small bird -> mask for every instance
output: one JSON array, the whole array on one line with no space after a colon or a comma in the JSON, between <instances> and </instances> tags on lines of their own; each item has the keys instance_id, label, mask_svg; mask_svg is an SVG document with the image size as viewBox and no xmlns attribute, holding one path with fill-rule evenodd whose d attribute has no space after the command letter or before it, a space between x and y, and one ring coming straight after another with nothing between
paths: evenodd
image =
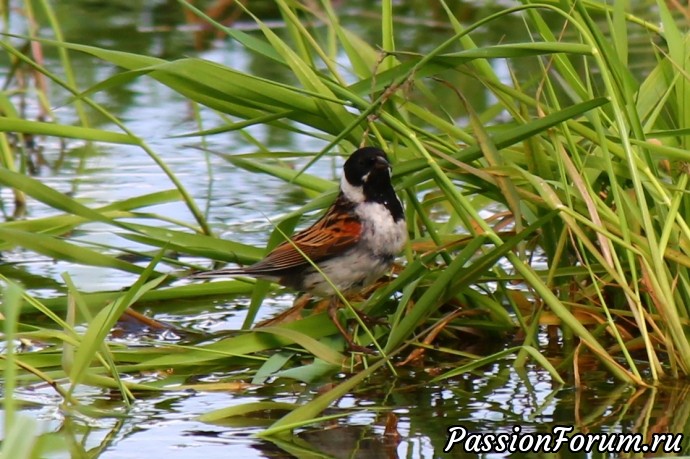
<instances>
[{"instance_id":1,"label":"small bird","mask_svg":"<svg viewBox=\"0 0 690 459\"><path fill-rule=\"evenodd\" d=\"M353 293L374 282L387 271L407 241L407 231L402 204L391 185L391 167L386 155L380 148L364 147L355 151L344 164L339 193L335 201L323 216L311 226L294 234L291 239L280 244L262 260L247 267L222 269L194 274L193 278L211 278L243 275L270 280L295 290L330 299L328 311L332 320L346 340L351 350L366 350L356 345L336 317L338 303L334 286L343 294ZM320 268L320 274L305 256Z\"/></svg>"}]
</instances>

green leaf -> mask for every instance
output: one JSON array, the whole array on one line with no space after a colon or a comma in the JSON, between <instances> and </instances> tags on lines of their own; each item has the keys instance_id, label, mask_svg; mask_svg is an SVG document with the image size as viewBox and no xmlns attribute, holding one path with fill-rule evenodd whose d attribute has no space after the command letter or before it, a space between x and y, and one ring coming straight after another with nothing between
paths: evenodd
<instances>
[{"instance_id":1,"label":"green leaf","mask_svg":"<svg viewBox=\"0 0 690 459\"><path fill-rule=\"evenodd\" d=\"M29 233L27 232L0 227L0 238L6 245L19 246L58 260L63 260L85 265L92 266L109 267L133 273L141 273L144 269L133 264L120 260L115 257L99 253L88 248L46 235Z\"/></svg>"},{"instance_id":2,"label":"green leaf","mask_svg":"<svg viewBox=\"0 0 690 459\"><path fill-rule=\"evenodd\" d=\"M137 138L130 135L111 132L92 128L88 128L76 126L62 125L53 123L33 121L4 117L0 117L0 131L5 132L20 132L26 134L42 135L104 142L110 143L136 145L140 145L141 141Z\"/></svg>"},{"instance_id":3,"label":"green leaf","mask_svg":"<svg viewBox=\"0 0 690 459\"><path fill-rule=\"evenodd\" d=\"M281 402L252 402L224 408L212 411L203 415L198 418L200 421L210 423L219 421L231 417L243 417L255 412L270 411L289 411L295 408L296 404Z\"/></svg>"}]
</instances>

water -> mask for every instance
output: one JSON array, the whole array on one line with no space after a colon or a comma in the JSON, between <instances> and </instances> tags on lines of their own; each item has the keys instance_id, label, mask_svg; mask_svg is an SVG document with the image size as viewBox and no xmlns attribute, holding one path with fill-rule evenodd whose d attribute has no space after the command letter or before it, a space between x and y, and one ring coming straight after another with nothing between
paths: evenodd
<instances>
[{"instance_id":1,"label":"water","mask_svg":"<svg viewBox=\"0 0 690 459\"><path fill-rule=\"evenodd\" d=\"M609 383L595 389L573 389L554 386L541 370L528 368L524 374L518 374L506 363L487 368L485 373L465 377L439 385L421 384L418 375L404 375L393 381L381 381L376 390L343 398L330 411L351 414L322 427L304 430L300 435L302 442L291 445L305 453L326 453L338 457L436 457L447 443L447 428L463 425L468 431L486 433L511 432L514 426L520 426L521 432L549 432L553 426L575 424L580 432L629 432L645 423L651 424L651 432L684 427L687 420L688 401L684 390L645 390ZM36 408L23 411L39 420L44 432L59 431L80 445L86 454L102 451L97 457L110 458L170 457L179 458L203 457L222 458L231 452L234 457L291 457L275 445L253 438L269 420L259 418L218 425L199 422L195 417L218 407L267 399L293 401L300 397L290 393L265 393L272 389L256 388L237 396L229 393L185 391L139 398L129 410L123 411L121 403L96 390L84 389L79 398L88 405L125 414L123 418L94 419L81 416L64 416L54 405L59 402L47 389L32 392L18 391L16 398L35 402ZM390 408L399 420L397 429L403 440L398 444L383 437L386 412L371 412L368 408L382 405ZM563 457L587 457L586 455L564 454ZM499 454L488 457L503 457Z\"/></svg>"},{"instance_id":2,"label":"water","mask_svg":"<svg viewBox=\"0 0 690 459\"><path fill-rule=\"evenodd\" d=\"M85 386L76 393L82 405L109 412L111 416L81 414L63 410L60 399L48 385L26 385L16 390L12 397L23 403L21 413L38 421L38 430L58 443L46 457L95 457L111 459L162 457L170 459L244 457L440 457L448 439L448 428L461 425L471 432L511 432L516 424L524 432L546 432L558 425L576 425L579 432L687 431L690 408L685 386L638 389L618 384L602 374L596 387L560 386L540 367L530 366L519 372L508 359L439 383L431 382L432 373L448 370L449 362L439 363L439 368L405 367L393 379L387 371L374 376L378 379L338 401L325 415L342 415L299 433L300 439L284 445L254 437L278 417L246 416L216 424L201 422L197 417L218 408L256 401L299 403L312 398L325 383L278 382L237 391L174 390L155 394L140 394L129 408L115 392ZM215 155L206 156L192 145L196 140L171 137L199 129L189 105L173 92L142 77L123 86L97 94L95 98L123 120L161 156L207 214L215 233L262 247L273 219L303 205L305 196L277 179L243 172ZM60 1L57 10L67 40L170 58L192 54L249 72L280 74L229 41L214 40L206 50L196 51L193 36L181 26L179 6L162 2L104 2ZM46 185L73 195L91 207L172 187L168 178L139 148L113 145L88 146L71 140L64 147L53 140L39 139L46 165L40 167L37 175ZM132 284L137 276L102 268L84 268L17 249L3 255L29 276L33 274L54 282L29 286L32 293L45 298L59 294L62 272L68 272L81 291L117 290ZM215 333L241 328L249 299L240 297L215 301L183 302L170 308L150 306L153 316L188 331ZM444 38L448 30L428 28L423 21L434 21L435 15L417 11L421 5L413 2L401 21L413 22L397 43L402 49L428 50L436 38ZM311 138L289 136L268 126L254 126L248 132L274 150L315 151L324 145ZM117 70L80 55L72 55L79 87L83 88L114 74ZM110 227L94 224L81 229L76 241L136 249L140 245L117 236ZM367 14L366 2L356 2L344 9L343 22L376 40L376 17ZM209 148L230 153L253 152L253 146L239 135L212 136ZM179 202L153 207L149 211L192 224L194 220L186 207ZM272 316L292 303L293 295L282 292L272 295L262 308L259 319ZM490 98L470 79L464 81L478 108L491 103ZM309 172L332 179L339 161L323 160ZM52 214L53 210L37 202L28 203L31 218ZM385 434L390 412L396 416L399 441ZM63 124L75 120L75 113L67 108L55 111ZM216 115L202 110L203 126L207 128L219 124ZM198 376L207 382L234 376L219 369L216 374ZM467 14L478 15L485 13L481 3L467 7ZM13 31L23 34L21 17L12 16ZM60 68L55 55L47 52L47 65ZM561 457L599 457L595 454L563 453ZM26 108L30 119L39 113L38 105ZM11 194L3 188L2 200L10 207ZM459 457L475 457L456 448L450 453ZM54 92L52 102L60 106L63 93ZM139 337L133 333L122 338L134 345ZM480 342L479 354L492 347ZM116 129L100 121L97 126ZM592 371L583 362L582 372Z\"/></svg>"}]
</instances>

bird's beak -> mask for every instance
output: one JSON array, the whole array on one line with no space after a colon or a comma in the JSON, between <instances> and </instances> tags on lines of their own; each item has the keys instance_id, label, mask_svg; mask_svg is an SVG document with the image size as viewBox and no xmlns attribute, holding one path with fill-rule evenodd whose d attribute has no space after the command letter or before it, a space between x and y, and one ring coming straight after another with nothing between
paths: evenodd
<instances>
[{"instance_id":1,"label":"bird's beak","mask_svg":"<svg viewBox=\"0 0 690 459\"><path fill-rule=\"evenodd\" d=\"M389 162L384 158L380 156L379 155L376 159L376 163L374 164L374 168L379 169L391 169L391 166Z\"/></svg>"}]
</instances>

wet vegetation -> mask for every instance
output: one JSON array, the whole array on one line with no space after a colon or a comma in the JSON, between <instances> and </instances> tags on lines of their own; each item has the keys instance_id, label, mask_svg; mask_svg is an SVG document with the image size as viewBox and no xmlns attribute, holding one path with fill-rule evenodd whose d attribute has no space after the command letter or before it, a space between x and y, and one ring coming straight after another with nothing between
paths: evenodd
<instances>
[{"instance_id":1,"label":"wet vegetation","mask_svg":"<svg viewBox=\"0 0 690 459\"><path fill-rule=\"evenodd\" d=\"M349 414L332 406L352 392L375 392L385 377L412 378L411 384L439 384L504 360L520 371L533 364L549 374L553 383L582 387L593 375L641 387L690 375L690 343L687 338L690 295L690 202L687 197L690 132L690 68L681 12L659 0L657 17L646 21L618 1L524 2L512 8L496 8L468 22L441 0L433 20L446 26L444 42L422 51L397 47L394 2L380 2L381 42L370 43L340 23L338 9L328 1L300 3L278 0L269 14L235 2L233 18L252 22L260 33L252 34L217 21L194 3L179 2L189 19L291 75L274 79L195 57L168 59L64 39L50 2L25 2L26 34L12 36L5 2L5 38L0 45L11 66L0 93L0 174L5 219L0 223L5 353L2 358L4 394L21 385L48 384L62 400L63 410L97 418L107 414L80 402L79 387L111 388L126 404L149 393L187 389L241 392L251 385L300 386L299 403L264 401L216 408L201 419L209 424L247 418L265 426L260 435L296 454L301 444L291 435L303 427ZM184 278L215 263L251 264L265 254L264 248L217 236L203 209L158 152L99 100L99 94L137 79L152 80L175 91L199 118L197 132L178 132L199 146L198 160L217 154L234 167L284 181L308 196L302 207L271 222L270 248L331 203L338 183L312 174L313 163L347 155L362 144L383 146L394 163L394 184L405 206L410 242L390 276L346 304L340 313L360 342L376 354L350 354L319 301L299 301L291 311L262 323L255 318L274 285L240 278L200 284ZM43 182L31 172L40 158L36 144L58 141L134 146L169 177L170 189L95 206ZM244 296L249 304L242 329L218 334L201 334L142 316L193 299L201 306L229 296ZM31 274L12 258L19 250L79 266L103 267L137 276L123 291L79 291L66 268L59 279ZM5 450L18 455L35 447L30 418L17 417L13 398L5 396ZM250 132L257 125L312 139L313 151L273 151ZM525 31L525 39L477 46L472 35L507 19ZM75 55L87 55L112 71L86 87L75 85ZM82 228L98 223L141 249L79 240ZM253 152L238 154L206 148L206 141L235 132L254 145ZM193 220L192 224L149 209L171 202L183 202ZM645 69L630 63L631 36L644 38ZM149 330L132 345L117 332L132 322ZM58 74L43 66L42 51L57 52L63 70ZM472 105L468 87L490 95L487 106ZM31 292L36 285L52 285L58 293L49 298ZM362 322L352 308L385 320L374 325ZM74 119L61 121L51 100L58 100ZM31 216L36 205L52 208L49 216ZM395 442L395 416L383 422ZM215 113L213 123L201 117L201 109ZM319 393L295 383L320 384ZM27 99L38 115L26 116ZM280 34L268 24L281 21Z\"/></svg>"}]
</instances>

